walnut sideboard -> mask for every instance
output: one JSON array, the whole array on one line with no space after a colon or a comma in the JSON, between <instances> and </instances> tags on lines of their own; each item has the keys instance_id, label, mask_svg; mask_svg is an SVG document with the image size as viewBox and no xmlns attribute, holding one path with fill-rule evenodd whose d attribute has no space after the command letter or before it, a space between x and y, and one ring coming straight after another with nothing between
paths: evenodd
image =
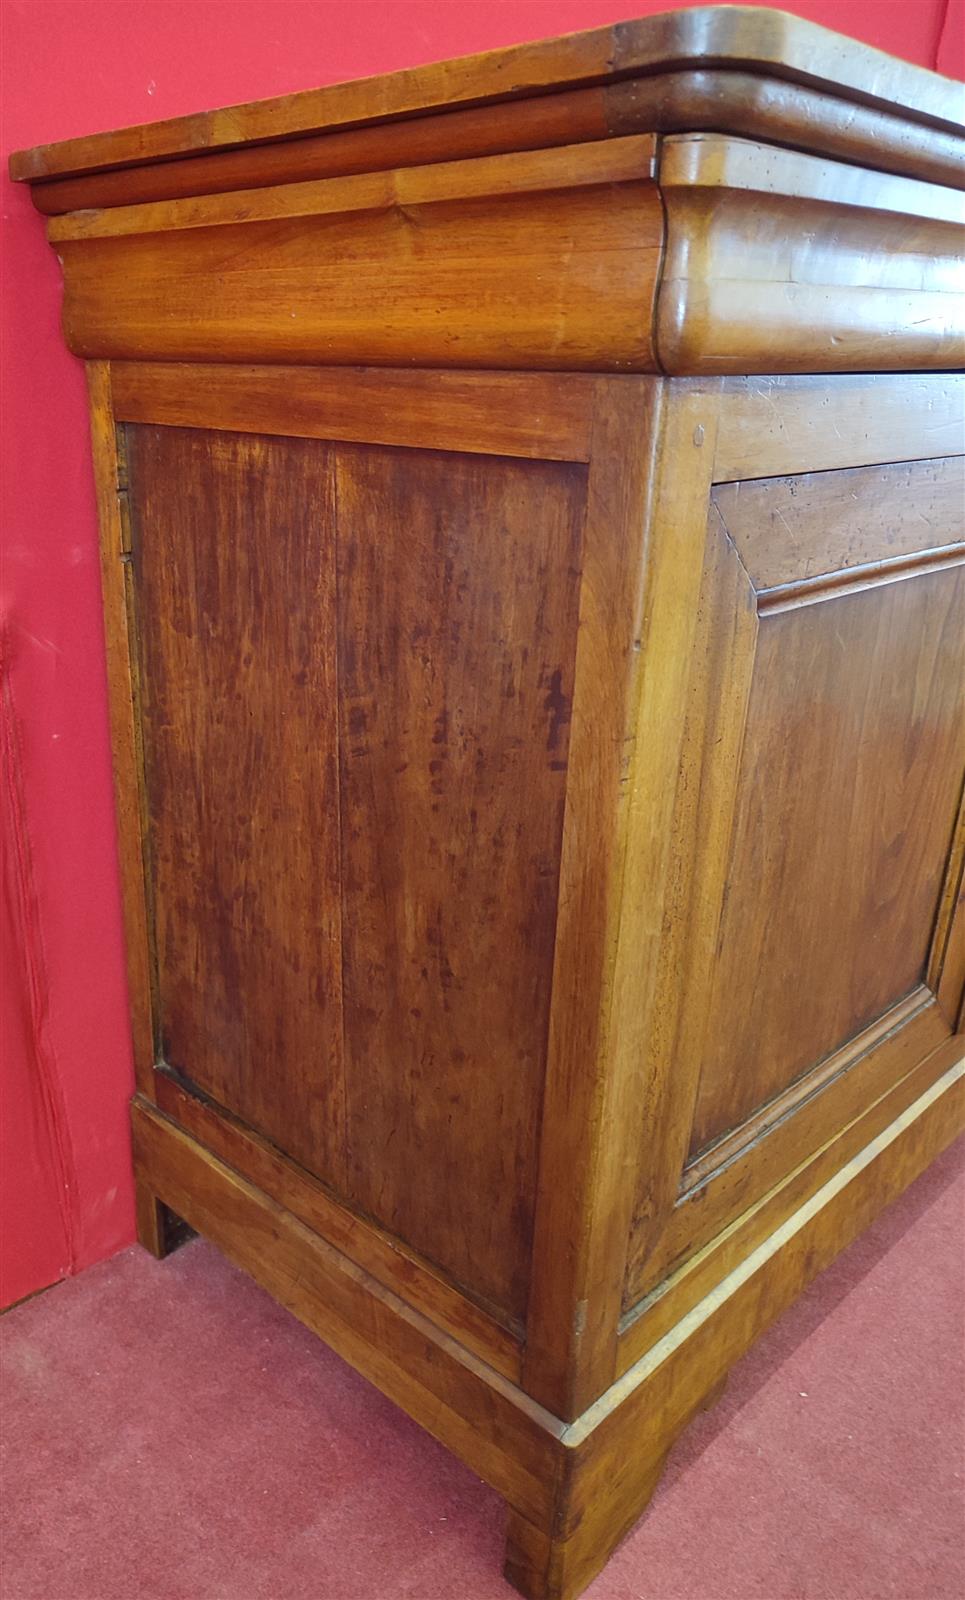
<instances>
[{"instance_id":1,"label":"walnut sideboard","mask_svg":"<svg viewBox=\"0 0 965 1600\"><path fill-rule=\"evenodd\" d=\"M645 1506L672 1441L762 1329L963 1126L965 640L962 232L965 136L961 87L779 12L711 7L16 154L65 271L65 337L89 368L137 1087L133 1118L141 1241L163 1255L176 1218L206 1235L498 1490L509 1504L508 1577L533 1600L577 1596Z\"/></svg>"}]
</instances>

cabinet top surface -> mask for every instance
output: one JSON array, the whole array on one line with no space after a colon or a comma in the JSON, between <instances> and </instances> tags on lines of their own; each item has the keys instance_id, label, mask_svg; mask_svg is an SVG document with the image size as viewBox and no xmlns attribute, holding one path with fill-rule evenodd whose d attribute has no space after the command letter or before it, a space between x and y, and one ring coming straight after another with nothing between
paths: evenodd
<instances>
[{"instance_id":1,"label":"cabinet top surface","mask_svg":"<svg viewBox=\"0 0 965 1600\"><path fill-rule=\"evenodd\" d=\"M14 180L34 183L331 132L576 89L619 84L670 73L690 77L696 91L700 74L712 71L743 74L772 85L802 85L845 103L880 108L917 127L959 133L965 128L965 92L962 85L785 12L750 6L715 6L661 14L536 43L525 43L481 54L250 103L40 146L13 154L9 169Z\"/></svg>"}]
</instances>

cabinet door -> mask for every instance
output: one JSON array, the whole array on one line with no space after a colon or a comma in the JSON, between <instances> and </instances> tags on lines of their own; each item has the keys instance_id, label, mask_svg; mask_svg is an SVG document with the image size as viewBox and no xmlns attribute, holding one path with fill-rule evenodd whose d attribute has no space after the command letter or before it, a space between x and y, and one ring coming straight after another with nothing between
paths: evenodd
<instances>
[{"instance_id":1,"label":"cabinet door","mask_svg":"<svg viewBox=\"0 0 965 1600\"><path fill-rule=\"evenodd\" d=\"M959 900L965 835L961 803L965 764L965 571L961 538L963 458L956 456L718 483L711 492L673 832L678 852L672 914L650 1040L650 1120L642 1152L624 1306L631 1309L678 1261L692 1254L867 1108L957 1029L965 959Z\"/></svg>"}]
</instances>

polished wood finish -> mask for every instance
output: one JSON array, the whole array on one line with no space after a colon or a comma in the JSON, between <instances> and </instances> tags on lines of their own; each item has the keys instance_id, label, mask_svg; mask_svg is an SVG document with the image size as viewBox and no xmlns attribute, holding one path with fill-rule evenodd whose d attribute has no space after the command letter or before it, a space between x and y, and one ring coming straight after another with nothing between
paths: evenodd
<instances>
[{"instance_id":1,"label":"polished wood finish","mask_svg":"<svg viewBox=\"0 0 965 1600\"><path fill-rule=\"evenodd\" d=\"M340 803L343 918L342 987L345 1002L347 1195L362 1212L374 1217L517 1326L526 1318L541 1094L545 1073L579 600L578 575L586 496L584 467L348 447L338 453Z\"/></svg>"},{"instance_id":2,"label":"polished wood finish","mask_svg":"<svg viewBox=\"0 0 965 1600\"><path fill-rule=\"evenodd\" d=\"M878 370L965 365L965 302L960 292L965 195L950 189L834 164L760 144L711 135L677 136L664 140L658 176L667 220L666 248L657 310L656 349L661 370L671 373Z\"/></svg>"},{"instance_id":3,"label":"polished wood finish","mask_svg":"<svg viewBox=\"0 0 965 1600\"><path fill-rule=\"evenodd\" d=\"M652 370L653 303L662 246L663 211L652 177L654 140L642 137L347 178L58 219L49 226L66 274L65 329L72 350L89 359L243 360Z\"/></svg>"},{"instance_id":4,"label":"polished wood finish","mask_svg":"<svg viewBox=\"0 0 965 1600\"><path fill-rule=\"evenodd\" d=\"M808 85L755 76L750 72L719 68L662 72L571 91L383 123L182 158L35 183L31 192L36 208L46 215L249 189L287 183L605 139L643 132L716 132L769 141L890 172L959 187L963 184L963 133L907 121L898 112L842 100Z\"/></svg>"},{"instance_id":5,"label":"polished wood finish","mask_svg":"<svg viewBox=\"0 0 965 1600\"><path fill-rule=\"evenodd\" d=\"M162 1256L180 1220L200 1229L500 1491L510 1507L507 1576L533 1600L574 1600L645 1506L673 1440L764 1326L963 1126L965 949L965 547L961 538L965 404L959 295L961 96L942 81L777 13L711 8L17 156L65 265L67 340L88 359L137 1090L133 1113L139 1237Z\"/></svg>"},{"instance_id":6,"label":"polished wood finish","mask_svg":"<svg viewBox=\"0 0 965 1600\"><path fill-rule=\"evenodd\" d=\"M943 884L958 871L950 851L965 766L961 689L965 678L965 550L958 540L962 483L961 457L898 467L877 467L720 486L711 493L698 601L689 680L666 718L684 729L680 774L665 837L676 854L662 968L652 992L649 1087L638 1136L658 1152L640 1163L624 1300L628 1310L688 1251L698 1250L789 1170L805 1142L846 1122L910 1066L907 1050L925 1055L956 1028L924 981ZM839 429L846 418L831 398Z\"/></svg>"},{"instance_id":7,"label":"polished wood finish","mask_svg":"<svg viewBox=\"0 0 965 1600\"><path fill-rule=\"evenodd\" d=\"M340 1175L344 1110L338 811L325 780L336 770L335 727L316 710L336 699L336 651L331 625L336 578L330 537L335 495L329 454L307 442L126 424L124 440L132 514L131 572L139 630L147 835L150 841L157 993L155 1023L159 1056L332 1182ZM280 1101L258 1063L277 1057L290 1063L291 1093ZM289 661L289 670L268 687L262 667L267 658ZM271 537L271 559L247 533L254 524ZM196 535L219 528L218 540Z\"/></svg>"},{"instance_id":8,"label":"polished wood finish","mask_svg":"<svg viewBox=\"0 0 965 1600\"><path fill-rule=\"evenodd\" d=\"M960 292L965 194L909 178L879 174L721 135L674 135L657 147L652 135L639 134L560 147L77 213L53 218L47 229L66 270L65 332L77 355L118 360L413 363L422 365L727 373L952 367L965 361L965 313Z\"/></svg>"},{"instance_id":9,"label":"polished wood finish","mask_svg":"<svg viewBox=\"0 0 965 1600\"><path fill-rule=\"evenodd\" d=\"M940 380L927 376L861 373L837 376L832 387L825 377L797 378L774 377L728 378L721 387L725 400L719 422L714 478L718 484L754 477L782 476L872 464L929 459L962 452L965 441L965 373L948 374Z\"/></svg>"},{"instance_id":10,"label":"polished wood finish","mask_svg":"<svg viewBox=\"0 0 965 1600\"><path fill-rule=\"evenodd\" d=\"M267 366L125 362L110 365L114 413L117 420L318 439L336 438L357 443L422 447L438 450L584 462L589 460L596 379L581 375L435 373L430 385L420 373L363 369L296 369Z\"/></svg>"},{"instance_id":11,"label":"polished wood finish","mask_svg":"<svg viewBox=\"0 0 965 1600\"><path fill-rule=\"evenodd\" d=\"M897 114L914 126L962 135L965 117L957 85L795 16L753 7L709 7L632 20L548 41L513 46L478 55L244 105L66 141L13 154L10 171L17 180L31 182L122 167L139 167L174 157L296 139L326 131L381 124L404 127L407 119L490 102L514 105L545 93L586 85L645 81L652 73L673 68L699 74L712 65L774 83L814 87L845 103Z\"/></svg>"}]
</instances>

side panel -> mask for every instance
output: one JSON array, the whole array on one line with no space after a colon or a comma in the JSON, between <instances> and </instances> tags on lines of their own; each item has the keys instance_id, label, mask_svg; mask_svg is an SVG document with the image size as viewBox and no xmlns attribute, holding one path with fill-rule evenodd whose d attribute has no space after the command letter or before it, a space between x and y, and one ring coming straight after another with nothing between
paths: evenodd
<instances>
[{"instance_id":1,"label":"side panel","mask_svg":"<svg viewBox=\"0 0 965 1600\"><path fill-rule=\"evenodd\" d=\"M234 431L125 422L143 749L148 895L153 934L157 1058L514 1326L526 1312L580 591L587 469L583 463L243 433Z\"/></svg>"}]
</instances>

